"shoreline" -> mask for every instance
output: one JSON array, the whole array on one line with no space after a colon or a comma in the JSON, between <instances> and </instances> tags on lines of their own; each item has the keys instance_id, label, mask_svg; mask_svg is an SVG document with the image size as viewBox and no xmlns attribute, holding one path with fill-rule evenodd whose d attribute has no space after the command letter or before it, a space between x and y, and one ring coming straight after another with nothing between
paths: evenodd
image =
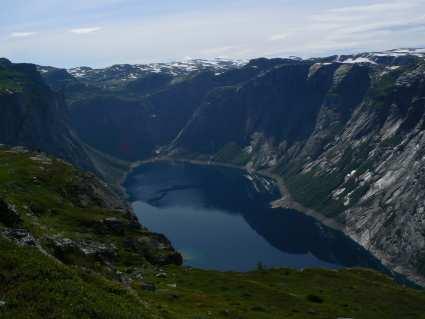
<instances>
[{"instance_id":1,"label":"shoreline","mask_svg":"<svg viewBox=\"0 0 425 319\"><path fill-rule=\"evenodd\" d=\"M251 174L255 174L272 179L279 190L280 198L271 202L270 204L272 208L277 208L292 209L306 215L314 218L326 226L345 233L345 227L336 221L326 217L322 214L306 207L293 199L282 177L273 173L269 170L258 170L244 166L221 162L180 158L164 157L158 157L145 160L133 162L128 171L120 180L120 185L128 199L128 195L123 185L128 176L138 167L145 164L164 162L187 163L195 165L224 167L228 168L232 168L244 171Z\"/></svg>"},{"instance_id":2,"label":"shoreline","mask_svg":"<svg viewBox=\"0 0 425 319\"><path fill-rule=\"evenodd\" d=\"M411 270L389 262L380 252L369 249L361 245L359 240L350 233L348 228L334 220L329 218L318 212L305 206L293 199L282 177L274 173L269 169L258 170L244 166L221 162L180 158L164 157L156 157L147 160L137 161L131 163L128 170L117 182L118 186L123 193L127 202L129 199L129 195L123 184L132 172L141 165L164 162L185 163L203 166L213 166L231 168L241 170L250 174L255 174L272 179L279 190L281 198L270 202L272 208L276 208L290 209L311 217L329 228L342 232L346 236L364 248L373 256L382 263L382 265L395 275L404 277L413 284L417 285L418 287L425 288L425 279L419 276Z\"/></svg>"}]
</instances>

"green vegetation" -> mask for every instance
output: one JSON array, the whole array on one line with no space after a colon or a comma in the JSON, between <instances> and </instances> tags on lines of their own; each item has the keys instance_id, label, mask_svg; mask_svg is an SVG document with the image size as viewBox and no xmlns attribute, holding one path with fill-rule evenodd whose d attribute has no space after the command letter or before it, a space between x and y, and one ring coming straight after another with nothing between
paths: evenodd
<instances>
[{"instance_id":1,"label":"green vegetation","mask_svg":"<svg viewBox=\"0 0 425 319\"><path fill-rule=\"evenodd\" d=\"M22 91L22 87L24 80L21 74L15 71L9 70L4 68L0 66L0 93L6 91L10 91L15 92Z\"/></svg>"},{"instance_id":2,"label":"green vegetation","mask_svg":"<svg viewBox=\"0 0 425 319\"><path fill-rule=\"evenodd\" d=\"M221 148L219 152L214 156L214 161L218 162L234 164L235 165L240 165L242 166L248 163L250 159L250 154L246 153L238 144L232 142L227 144Z\"/></svg>"},{"instance_id":3,"label":"green vegetation","mask_svg":"<svg viewBox=\"0 0 425 319\"><path fill-rule=\"evenodd\" d=\"M349 148L344 151L342 158L339 160L337 169L328 174L322 172L318 173L316 169L314 169L307 173L300 173L298 167L293 167L284 174L287 186L295 200L306 206L314 209L328 216L334 216L342 212L345 208L342 202L332 198L331 192L344 182L344 177L356 166L353 162L353 149Z\"/></svg>"},{"instance_id":4,"label":"green vegetation","mask_svg":"<svg viewBox=\"0 0 425 319\"><path fill-rule=\"evenodd\" d=\"M223 318L259 319L304 318L425 318L425 293L400 286L385 276L372 271L357 269L336 271L315 269L301 271L286 269L268 269L259 264L257 271L246 273L223 272L193 269L171 265L159 266L170 262L161 262L171 251L158 249L165 243L155 241L156 236L142 228L132 227L129 217L123 211L111 209L109 204L102 203L104 197L98 194L106 191L92 176L81 172L61 161L38 154L0 149L0 199L10 207L0 206L0 318L112 318L172 318L178 319ZM62 251L58 254L52 238L66 238L78 243L82 241L115 247L115 255L107 259L73 250ZM29 232L37 242L37 246L21 245L14 238L6 239L6 229L19 228ZM108 229L103 222L107 218L113 218L121 227ZM127 242L138 243L137 249L128 247Z\"/></svg>"},{"instance_id":5,"label":"green vegetation","mask_svg":"<svg viewBox=\"0 0 425 319\"><path fill-rule=\"evenodd\" d=\"M328 173L322 170L314 168L307 173L300 172L301 167L294 165L282 172L288 188L291 194L297 202L301 203L305 206L314 209L323 214L329 217L335 217L349 207L355 204L368 191L368 185L356 188L357 184L352 180L345 182L345 177L355 169L357 175L361 175L370 169L372 165L372 159L368 158L369 150L369 146L364 144L355 148L347 147L331 172ZM352 192L350 203L345 207L343 201L332 198L332 192L342 185L343 183L345 190L341 195Z\"/></svg>"},{"instance_id":6,"label":"green vegetation","mask_svg":"<svg viewBox=\"0 0 425 319\"><path fill-rule=\"evenodd\" d=\"M171 267L166 270L168 274L166 278L145 277L157 286L157 290L153 292L140 291L136 282L134 286L141 296L145 300L165 318L243 318L247 319L276 318L365 318L425 318L424 294L396 285L383 275L367 270L354 269L337 271L314 269L301 271L285 269L262 270L249 273L224 273L193 269L185 269Z\"/></svg>"},{"instance_id":7,"label":"green vegetation","mask_svg":"<svg viewBox=\"0 0 425 319\"><path fill-rule=\"evenodd\" d=\"M300 271L286 269L264 270L248 273L229 273L174 267L163 268L166 274L164 278L156 276L155 269L144 270L144 280L155 285L156 289L152 291L144 290L141 282L136 280L132 283L132 288L126 288L121 284L107 279L89 270L64 265L43 255L34 248L22 248L0 239L1 258L0 263L0 300L7 302L0 310L0 318L167 318L184 319L207 318L243 318L247 319L276 318L335 318L339 317L358 318L425 318L425 293L398 286L384 276L371 271L358 269L334 271L316 269Z\"/></svg>"},{"instance_id":8,"label":"green vegetation","mask_svg":"<svg viewBox=\"0 0 425 319\"><path fill-rule=\"evenodd\" d=\"M291 194L296 201L302 203L304 206L312 208L328 216L335 216L344 210L343 202L334 200L331 196L331 192L341 184L344 176L343 174L321 175L316 176L313 172L308 172L310 173L294 175L286 178L286 183Z\"/></svg>"},{"instance_id":9,"label":"green vegetation","mask_svg":"<svg viewBox=\"0 0 425 319\"><path fill-rule=\"evenodd\" d=\"M146 314L146 306L140 301L138 297L118 283L110 281L93 272L74 267L68 267L42 254L34 248L19 247L5 240L0 237L0 299L6 303L0 310L0 317L6 319L35 318L108 318L112 319L127 318L150 318Z\"/></svg>"},{"instance_id":10,"label":"green vegetation","mask_svg":"<svg viewBox=\"0 0 425 319\"><path fill-rule=\"evenodd\" d=\"M42 90L46 90L47 88L46 84L42 80L40 75L37 71L35 65L25 64L12 64L8 61L3 60L5 59L0 59L0 93L6 92L7 93L16 92L20 93L26 91L33 92L36 96L37 100L43 98L39 94Z\"/></svg>"},{"instance_id":11,"label":"green vegetation","mask_svg":"<svg viewBox=\"0 0 425 319\"><path fill-rule=\"evenodd\" d=\"M397 88L395 84L398 78L404 73L411 71L417 66L412 65L410 66L402 66L385 74L381 77L374 79L374 80L368 94L368 103L374 107L383 108L388 107L392 103L388 103L396 92Z\"/></svg>"},{"instance_id":12,"label":"green vegetation","mask_svg":"<svg viewBox=\"0 0 425 319\"><path fill-rule=\"evenodd\" d=\"M46 250L53 254L58 254L52 242L58 237L68 239L77 242L83 242L86 246L95 247L109 247L113 252L107 263L103 262L104 257L85 258L77 251L69 249L60 253L60 259L66 263L95 268L99 271L107 273L110 269L109 262L113 261L114 267L118 269L160 261L171 257L173 253L170 249L156 249L159 240L155 234L134 225L134 221L122 205L121 201L100 182L91 175L80 172L70 165L62 161L46 157L42 155L2 150L0 154L0 199L13 206L19 216L18 222L13 225L8 225L5 219L6 214L0 215L0 224L10 227L26 229L40 242ZM112 224L107 224L110 219Z\"/></svg>"},{"instance_id":13,"label":"green vegetation","mask_svg":"<svg viewBox=\"0 0 425 319\"><path fill-rule=\"evenodd\" d=\"M385 140L381 142L380 146L383 148L393 149L395 147L401 144L403 140L403 138L398 134L396 134Z\"/></svg>"}]
</instances>

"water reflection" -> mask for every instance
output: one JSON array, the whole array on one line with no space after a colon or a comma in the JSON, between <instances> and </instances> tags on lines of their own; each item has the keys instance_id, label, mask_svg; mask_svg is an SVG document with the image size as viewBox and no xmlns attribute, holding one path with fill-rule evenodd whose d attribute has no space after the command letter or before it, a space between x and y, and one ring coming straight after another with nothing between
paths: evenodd
<instances>
[{"instance_id":1,"label":"water reflection","mask_svg":"<svg viewBox=\"0 0 425 319\"><path fill-rule=\"evenodd\" d=\"M177 249L183 252L186 264L198 267L223 270L251 270L259 261L268 266L284 266L297 268L310 267L334 268L360 266L381 269L380 264L363 249L341 233L324 226L313 219L295 211L280 209L271 209L269 203L279 195L271 180L260 176L252 176L235 169L185 164L157 163L141 166L131 174L125 184L133 202L133 206L141 222L154 231L165 233L172 241Z\"/></svg>"}]
</instances>

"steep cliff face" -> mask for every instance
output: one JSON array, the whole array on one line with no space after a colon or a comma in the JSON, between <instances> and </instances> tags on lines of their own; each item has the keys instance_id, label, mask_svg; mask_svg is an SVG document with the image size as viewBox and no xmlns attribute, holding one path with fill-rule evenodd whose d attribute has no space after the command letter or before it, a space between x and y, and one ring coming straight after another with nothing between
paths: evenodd
<instances>
[{"instance_id":1,"label":"steep cliff face","mask_svg":"<svg viewBox=\"0 0 425 319\"><path fill-rule=\"evenodd\" d=\"M340 70L338 64L327 65L322 68L316 68L312 63L288 61L240 85L222 88L210 93L191 120L181 133L174 143L175 148L180 146L194 151L214 154L229 142L234 142L241 146L249 145L250 141L256 133L273 142L279 142L286 141L289 146L305 139L312 134L318 115L323 104L327 104L345 117L349 117L348 113L361 99L368 85L369 80L367 68L357 65L349 69L345 66ZM345 71L343 83L334 83L334 75L337 70L340 74Z\"/></svg>"},{"instance_id":2,"label":"steep cliff face","mask_svg":"<svg viewBox=\"0 0 425 319\"><path fill-rule=\"evenodd\" d=\"M149 87L145 81L150 81L143 78L132 82L127 86L119 91L112 92L108 90L98 93L79 98L73 102L74 94L69 94L71 117L73 125L80 136L91 145L102 151L118 157L130 160L135 160L152 155L156 148L170 142L178 133L182 126L188 121L206 93L216 85L213 73L205 72L171 82L167 76L167 83L163 89L159 87L165 83L152 83ZM149 78L155 82L157 76Z\"/></svg>"},{"instance_id":3,"label":"steep cliff face","mask_svg":"<svg viewBox=\"0 0 425 319\"><path fill-rule=\"evenodd\" d=\"M397 269L415 275L424 276L425 228L425 217L423 204L424 194L424 180L422 176L424 164L424 149L425 69L423 63L416 63L406 67L401 67L394 70L375 70L372 74L372 82L367 94L344 125L334 133L322 129L329 121L329 115L325 108L318 118L317 125L314 132L293 159L288 158L290 165L285 165L286 160L281 161L280 170L286 176L289 185L298 199L339 221L350 235L363 245ZM318 136L326 141L321 152L316 153L311 150L318 146Z\"/></svg>"},{"instance_id":4,"label":"steep cliff face","mask_svg":"<svg viewBox=\"0 0 425 319\"><path fill-rule=\"evenodd\" d=\"M84 141L97 149L120 158L130 160L136 160L154 155L158 148L171 142L192 116L208 93L218 87L235 85L247 80L281 61L260 59L251 63L245 68L237 68L235 64L220 64L215 67L193 66L189 68L175 70L176 66L163 67L163 71L147 69L141 69L136 66L118 66L96 71L90 71L79 73L46 67L39 67L44 79L52 89L63 92L69 106L73 128Z\"/></svg>"},{"instance_id":5,"label":"steep cliff face","mask_svg":"<svg viewBox=\"0 0 425 319\"><path fill-rule=\"evenodd\" d=\"M62 95L54 92L46 85L34 65L28 64L13 64L5 59L0 64L0 111L2 115L0 119L0 143L13 146L18 145L41 150L65 159L85 169L94 169L87 153L79 140L70 128L68 111Z\"/></svg>"},{"instance_id":6,"label":"steep cliff face","mask_svg":"<svg viewBox=\"0 0 425 319\"><path fill-rule=\"evenodd\" d=\"M338 222L348 234L393 268L421 281L424 275L425 231L425 215L422 203L425 195L423 178L424 154L425 67L422 58L416 57L397 65L379 64L372 62L351 63L306 61L276 67L238 87L226 88L211 93L173 143L170 154L195 156L220 161L228 161L258 168L268 168L283 176L290 191L297 201Z\"/></svg>"}]
</instances>

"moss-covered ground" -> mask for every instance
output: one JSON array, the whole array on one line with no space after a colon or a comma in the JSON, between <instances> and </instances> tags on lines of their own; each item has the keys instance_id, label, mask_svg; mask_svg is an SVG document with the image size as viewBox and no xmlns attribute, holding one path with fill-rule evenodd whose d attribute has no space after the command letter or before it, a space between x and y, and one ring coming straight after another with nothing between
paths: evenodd
<instances>
[{"instance_id":1,"label":"moss-covered ground","mask_svg":"<svg viewBox=\"0 0 425 319\"><path fill-rule=\"evenodd\" d=\"M187 319L218 318L247 319L280 318L425 318L425 294L421 291L400 286L385 276L369 270L349 269L336 271L316 269L297 270L283 269L261 269L247 273L237 273L202 270L176 266L159 266L146 261L145 255L128 249L123 244L124 240L149 237L148 230L127 228L121 232L106 232L98 227L103 218L114 217L126 221L123 214L95 203L95 198L81 196L87 180L82 173L64 162L29 153L13 152L7 149L0 149L0 198L15 206L21 220L12 226L4 211L0 211L0 318L165 318ZM113 266L108 266L97 260L84 260L84 256L69 256L61 261L53 257L50 251L33 247L21 246L1 235L5 228L24 228L43 244L45 236L59 236L77 240L89 240L107 244L113 243L117 248L117 255Z\"/></svg>"}]
</instances>

